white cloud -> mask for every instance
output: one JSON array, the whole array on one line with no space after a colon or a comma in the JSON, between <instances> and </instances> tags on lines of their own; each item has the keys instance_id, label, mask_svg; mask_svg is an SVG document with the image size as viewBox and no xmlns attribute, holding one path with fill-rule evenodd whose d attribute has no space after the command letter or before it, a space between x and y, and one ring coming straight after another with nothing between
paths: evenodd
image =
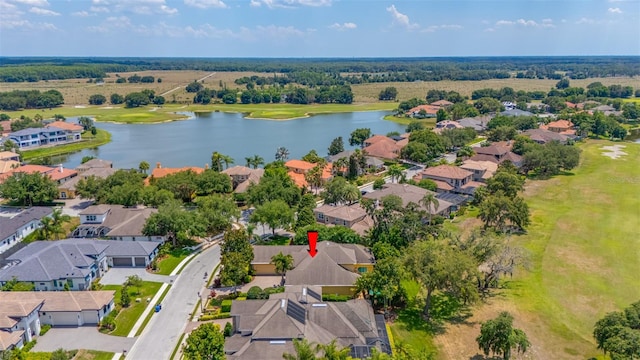
<instances>
[{"instance_id":1,"label":"white cloud","mask_svg":"<svg viewBox=\"0 0 640 360\"><path fill-rule=\"evenodd\" d=\"M91 12L101 13L99 12L109 13L110 11L107 7L101 6L91 6L90 9Z\"/></svg>"},{"instance_id":2,"label":"white cloud","mask_svg":"<svg viewBox=\"0 0 640 360\"><path fill-rule=\"evenodd\" d=\"M49 4L47 0L13 0L13 2L26 5L35 6L49 6Z\"/></svg>"},{"instance_id":3,"label":"white cloud","mask_svg":"<svg viewBox=\"0 0 640 360\"><path fill-rule=\"evenodd\" d=\"M357 25L356 24L351 22L346 22L348 23L338 24L340 23L335 23L329 26L329 28L340 31L353 29L357 28Z\"/></svg>"},{"instance_id":4,"label":"white cloud","mask_svg":"<svg viewBox=\"0 0 640 360\"><path fill-rule=\"evenodd\" d=\"M491 28L488 28L484 29L484 32L495 32L495 29Z\"/></svg>"},{"instance_id":5,"label":"white cloud","mask_svg":"<svg viewBox=\"0 0 640 360\"><path fill-rule=\"evenodd\" d=\"M620 14L622 13L622 10L620 8L616 7L614 8L608 8L608 11L609 13Z\"/></svg>"},{"instance_id":6,"label":"white cloud","mask_svg":"<svg viewBox=\"0 0 640 360\"><path fill-rule=\"evenodd\" d=\"M19 19L18 20L0 21L0 29L13 29L31 32L38 31L55 31L59 30L56 26L50 23L35 23L27 20Z\"/></svg>"},{"instance_id":7,"label":"white cloud","mask_svg":"<svg viewBox=\"0 0 640 360\"><path fill-rule=\"evenodd\" d=\"M393 19L393 23L406 28L409 29L414 29L420 26L418 25L410 22L409 17L405 14L400 13L396 8L395 5L391 5L390 7L386 8L387 12L391 13Z\"/></svg>"},{"instance_id":8,"label":"white cloud","mask_svg":"<svg viewBox=\"0 0 640 360\"><path fill-rule=\"evenodd\" d=\"M458 30L464 28L460 25L454 24L446 24L442 25L432 25L421 31L424 32L434 32L440 30Z\"/></svg>"},{"instance_id":9,"label":"white cloud","mask_svg":"<svg viewBox=\"0 0 640 360\"><path fill-rule=\"evenodd\" d=\"M333 0L251 0L250 5L254 7L258 7L263 4L270 8L293 8L299 6L319 7L324 6L331 6Z\"/></svg>"},{"instance_id":10,"label":"white cloud","mask_svg":"<svg viewBox=\"0 0 640 360\"><path fill-rule=\"evenodd\" d=\"M30 12L38 15L49 16L58 16L61 14L60 13L50 10L37 7L33 7L28 11Z\"/></svg>"},{"instance_id":11,"label":"white cloud","mask_svg":"<svg viewBox=\"0 0 640 360\"><path fill-rule=\"evenodd\" d=\"M72 16L83 17L87 17L91 15L86 11L77 11L79 12L75 12L71 13Z\"/></svg>"},{"instance_id":12,"label":"white cloud","mask_svg":"<svg viewBox=\"0 0 640 360\"><path fill-rule=\"evenodd\" d=\"M210 8L227 8L228 6L221 0L184 0L185 5L203 9Z\"/></svg>"},{"instance_id":13,"label":"white cloud","mask_svg":"<svg viewBox=\"0 0 640 360\"><path fill-rule=\"evenodd\" d=\"M161 12L165 14L172 15L177 14L178 12L177 8L171 8L164 4L160 6L160 12Z\"/></svg>"},{"instance_id":14,"label":"white cloud","mask_svg":"<svg viewBox=\"0 0 640 360\"><path fill-rule=\"evenodd\" d=\"M531 27L550 28L554 28L553 20L548 18L544 19L540 22L536 22L535 20L527 20L522 18L514 21L508 20L501 20L497 21L495 25L496 27L509 26L518 25L516 26Z\"/></svg>"}]
</instances>

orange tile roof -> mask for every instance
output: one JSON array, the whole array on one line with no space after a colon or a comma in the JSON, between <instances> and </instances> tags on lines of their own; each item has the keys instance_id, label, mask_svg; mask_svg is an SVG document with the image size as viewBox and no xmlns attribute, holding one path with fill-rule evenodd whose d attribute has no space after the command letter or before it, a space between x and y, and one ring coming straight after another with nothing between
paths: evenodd
<instances>
[{"instance_id":1,"label":"orange tile roof","mask_svg":"<svg viewBox=\"0 0 640 360\"><path fill-rule=\"evenodd\" d=\"M427 105L420 105L413 108L408 111L410 113L418 113L422 110L423 110L428 114L436 115L439 109L441 109L439 106Z\"/></svg>"},{"instance_id":2,"label":"orange tile roof","mask_svg":"<svg viewBox=\"0 0 640 360\"><path fill-rule=\"evenodd\" d=\"M365 144L369 144L371 145L382 141L389 142L389 141L394 142L394 140L389 138L389 137L381 135L375 135L369 138L364 141Z\"/></svg>"},{"instance_id":3,"label":"orange tile roof","mask_svg":"<svg viewBox=\"0 0 640 360\"><path fill-rule=\"evenodd\" d=\"M70 131L81 131L84 129L81 125L59 121L55 121L53 122L48 124L47 127L54 127Z\"/></svg>"},{"instance_id":4,"label":"orange tile roof","mask_svg":"<svg viewBox=\"0 0 640 360\"><path fill-rule=\"evenodd\" d=\"M390 142L382 141L373 144L364 148L363 151L369 156L377 157L387 159L393 159L398 158L398 154L401 148L401 147L392 140Z\"/></svg>"},{"instance_id":5,"label":"orange tile roof","mask_svg":"<svg viewBox=\"0 0 640 360\"><path fill-rule=\"evenodd\" d=\"M175 174L180 172L191 171L197 174L203 173L205 169L198 167L193 167L171 168L167 168L157 167L152 170L151 175L145 179L144 184L148 185L150 181L150 178L161 178L170 175Z\"/></svg>"},{"instance_id":6,"label":"orange tile roof","mask_svg":"<svg viewBox=\"0 0 640 360\"><path fill-rule=\"evenodd\" d=\"M289 170L288 174L289 176L294 182L298 187L305 188L309 186L305 178L304 174L300 174Z\"/></svg>"},{"instance_id":7,"label":"orange tile roof","mask_svg":"<svg viewBox=\"0 0 640 360\"><path fill-rule=\"evenodd\" d=\"M315 164L306 161L294 159L293 159L286 162L285 165L287 168L305 170L309 170L315 167Z\"/></svg>"},{"instance_id":8,"label":"orange tile roof","mask_svg":"<svg viewBox=\"0 0 640 360\"><path fill-rule=\"evenodd\" d=\"M573 128L574 124L571 121L567 120L558 120L548 123L547 126L549 128L556 128L569 129Z\"/></svg>"},{"instance_id":9,"label":"orange tile roof","mask_svg":"<svg viewBox=\"0 0 640 360\"><path fill-rule=\"evenodd\" d=\"M77 171L75 170L57 167L56 168L39 165L27 164L16 168L9 172L5 173L0 176L0 181L2 181L9 177L15 173L26 173L30 174L35 173L39 173L48 175L52 180L57 181L65 178L70 177L77 175Z\"/></svg>"}]
</instances>

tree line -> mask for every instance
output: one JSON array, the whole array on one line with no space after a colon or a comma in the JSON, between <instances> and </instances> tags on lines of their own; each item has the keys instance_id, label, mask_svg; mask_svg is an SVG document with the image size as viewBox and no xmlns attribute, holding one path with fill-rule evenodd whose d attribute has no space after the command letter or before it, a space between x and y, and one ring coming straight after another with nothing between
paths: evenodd
<instances>
[{"instance_id":1,"label":"tree line","mask_svg":"<svg viewBox=\"0 0 640 360\"><path fill-rule=\"evenodd\" d=\"M477 80L496 78L507 78L513 75L520 78L561 79L560 71L575 79L594 77L625 76L635 76L640 74L637 57L627 56L574 57L545 58L538 57L404 58L307 59L246 59L232 58L210 59L157 58L2 58L0 69L0 82L16 82L80 78L104 78L107 73L152 70L246 71L284 74L295 73L291 78L294 82L317 86L322 85L333 85L337 83L325 83L332 78L339 78L350 84L373 82L404 81Z\"/></svg>"},{"instance_id":2,"label":"tree line","mask_svg":"<svg viewBox=\"0 0 640 360\"><path fill-rule=\"evenodd\" d=\"M15 90L8 92L0 92L0 110L5 110L12 111L24 109L45 108L51 108L56 107L64 103L63 95L58 90L49 90L41 93L39 90Z\"/></svg>"}]
</instances>

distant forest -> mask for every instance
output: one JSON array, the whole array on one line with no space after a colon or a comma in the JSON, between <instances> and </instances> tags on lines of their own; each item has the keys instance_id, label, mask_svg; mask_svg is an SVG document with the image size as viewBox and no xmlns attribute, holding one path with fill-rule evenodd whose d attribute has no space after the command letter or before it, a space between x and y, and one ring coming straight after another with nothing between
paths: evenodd
<instances>
[{"instance_id":1,"label":"distant forest","mask_svg":"<svg viewBox=\"0 0 640 360\"><path fill-rule=\"evenodd\" d=\"M0 57L0 82L34 82L38 81L79 78L104 78L110 73L156 70L244 71L285 74L278 76L260 78L260 82L285 84L293 82L310 86L354 84L377 82L396 82L459 80L478 80L507 78L560 79L564 76L574 79L584 78L640 75L640 56L598 56L594 57L475 57L453 58L332 58L302 59L288 58L284 59L270 58L217 58L213 59L195 58L52 58L40 57L34 58ZM247 83L257 79L245 79Z\"/></svg>"}]
</instances>

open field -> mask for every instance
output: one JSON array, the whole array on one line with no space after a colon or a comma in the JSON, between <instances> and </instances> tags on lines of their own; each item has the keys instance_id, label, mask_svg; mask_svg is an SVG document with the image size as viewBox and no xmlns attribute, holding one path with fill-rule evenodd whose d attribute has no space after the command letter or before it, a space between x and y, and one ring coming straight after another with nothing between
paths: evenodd
<instances>
[{"instance_id":1,"label":"open field","mask_svg":"<svg viewBox=\"0 0 640 360\"><path fill-rule=\"evenodd\" d=\"M174 100L174 94L176 102L192 102L194 94L187 93L184 88L188 83L206 77L214 72L196 71L145 71L125 73L111 73L104 79L105 83L99 86L93 83L87 83L87 79L75 79L42 81L34 83L8 83L0 82L0 92L15 90L35 90L46 91L54 88L63 94L66 105L87 105L89 96L95 94L101 94L107 97L107 103L111 94L116 93L123 95L147 89L153 90L159 95L179 87L182 87L164 96L168 102ZM268 74L249 72L216 72L202 82L204 86L216 90L220 89L220 82L233 89L238 86L234 82L237 78L254 75L267 76L273 76L273 74ZM116 84L117 76L127 78L135 74L142 76L152 76L163 79L161 83L128 83Z\"/></svg>"},{"instance_id":2,"label":"open field","mask_svg":"<svg viewBox=\"0 0 640 360\"><path fill-rule=\"evenodd\" d=\"M442 359L469 359L479 352L474 338L479 334L480 323L494 317L502 310L510 311L515 316L515 324L528 334L533 347L520 359L583 359L600 356L592 336L593 324L607 312L619 310L640 299L640 288L637 277L640 272L640 240L637 235L640 222L640 198L635 190L640 182L640 170L637 166L637 160L640 155L640 144L603 141L590 141L579 146L583 149L581 164L573 173L548 180L527 181L525 196L531 209L532 223L526 235L514 237L513 241L525 247L531 253L531 271L517 273L513 279L505 282L505 290L499 291L485 303L474 307L472 317L462 324L449 325L445 334L435 338ZM602 146L623 145L626 155L614 160L602 155Z\"/></svg>"},{"instance_id":3,"label":"open field","mask_svg":"<svg viewBox=\"0 0 640 360\"><path fill-rule=\"evenodd\" d=\"M398 100L402 101L416 97L419 98L424 98L428 90L434 89L437 90L456 91L463 95L470 96L474 90L485 88L493 88L498 89L504 87L511 87L515 90L536 91L548 91L555 86L558 80L520 79L510 78L512 79L496 79L476 81L453 81L409 82L370 83L364 84L352 85L352 89L354 93L356 102L374 102L378 101L378 94L385 88L391 86L395 87L398 91ZM631 86L635 89L640 88L640 78L620 77L610 78L593 78L570 81L571 86L584 88L591 83L598 81L607 86L615 84L626 86Z\"/></svg>"}]
</instances>

